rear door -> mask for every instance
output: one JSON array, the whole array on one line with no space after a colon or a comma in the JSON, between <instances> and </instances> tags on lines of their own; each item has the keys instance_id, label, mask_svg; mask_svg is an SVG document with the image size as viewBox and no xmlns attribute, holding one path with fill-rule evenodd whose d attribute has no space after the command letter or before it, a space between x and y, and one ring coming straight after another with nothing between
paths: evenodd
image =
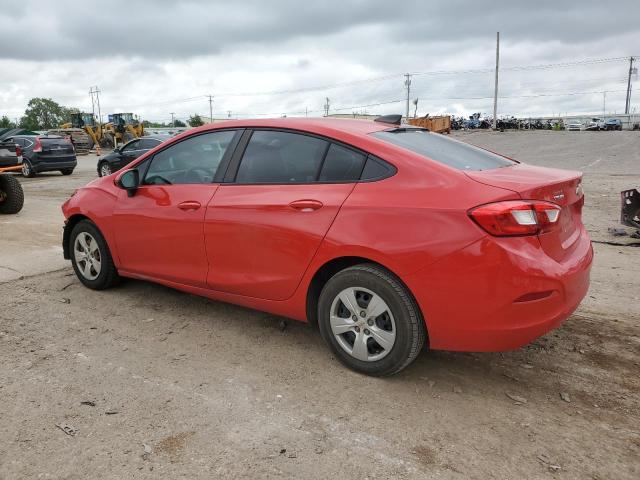
<instances>
[{"instance_id":1,"label":"rear door","mask_svg":"<svg viewBox=\"0 0 640 480\"><path fill-rule=\"evenodd\" d=\"M306 269L343 203L359 178L366 158L363 153L320 138L299 133L275 130L256 130L246 133L233 160L226 180L231 183L222 183L208 207L205 217L205 240L210 266L207 282L212 289L241 295L274 300L283 300L293 295Z\"/></svg>"},{"instance_id":2,"label":"rear door","mask_svg":"<svg viewBox=\"0 0 640 480\"><path fill-rule=\"evenodd\" d=\"M203 225L206 207L218 188L218 174L233 149L239 133L234 130L224 130L193 135L169 146L143 162L144 166L138 167L141 172L142 184L131 198L126 191L120 190L113 216L118 253L122 269L135 274L201 287L205 286L208 267L204 238Z\"/></svg>"}]
</instances>

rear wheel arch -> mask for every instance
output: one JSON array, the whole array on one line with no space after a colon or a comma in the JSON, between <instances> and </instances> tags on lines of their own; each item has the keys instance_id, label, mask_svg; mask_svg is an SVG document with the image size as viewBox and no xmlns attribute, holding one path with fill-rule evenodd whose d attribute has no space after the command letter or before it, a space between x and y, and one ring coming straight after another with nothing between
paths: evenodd
<instances>
[{"instance_id":1,"label":"rear wheel arch","mask_svg":"<svg viewBox=\"0 0 640 480\"><path fill-rule=\"evenodd\" d=\"M427 343L428 341L428 328L426 319L413 293L403 280L391 269L385 265L365 257L351 256L333 258L318 268L311 280L307 289L306 306L306 316L309 323L317 327L318 320L317 316L318 308L318 303L321 291L330 278L341 271L352 266L365 264L374 265L385 270L390 274L394 276L399 283L405 288L423 319L427 333Z\"/></svg>"}]
</instances>

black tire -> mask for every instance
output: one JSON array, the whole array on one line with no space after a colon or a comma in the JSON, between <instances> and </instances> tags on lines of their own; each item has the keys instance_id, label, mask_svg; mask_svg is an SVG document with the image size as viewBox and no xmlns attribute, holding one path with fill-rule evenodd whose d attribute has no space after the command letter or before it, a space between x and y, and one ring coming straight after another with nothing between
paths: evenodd
<instances>
[{"instance_id":1,"label":"black tire","mask_svg":"<svg viewBox=\"0 0 640 480\"><path fill-rule=\"evenodd\" d=\"M98 168L98 173L99 177L107 176L113 173L109 164L107 161L103 161L99 163Z\"/></svg>"},{"instance_id":2,"label":"black tire","mask_svg":"<svg viewBox=\"0 0 640 480\"><path fill-rule=\"evenodd\" d=\"M31 163L28 158L23 158L22 170L21 172L24 177L28 178L32 178L36 176L36 172L33 167Z\"/></svg>"},{"instance_id":3,"label":"black tire","mask_svg":"<svg viewBox=\"0 0 640 480\"><path fill-rule=\"evenodd\" d=\"M74 226L69 239L69 250L73 268L79 280L87 287L96 290L101 290L109 288L117 284L121 280L114 263L107 244L103 236L97 227L90 220L82 220ZM95 239L98 246L99 254L101 265L100 271L95 279L87 279L81 271L76 258L74 246L78 235L85 232L89 234Z\"/></svg>"},{"instance_id":4,"label":"black tire","mask_svg":"<svg viewBox=\"0 0 640 480\"><path fill-rule=\"evenodd\" d=\"M24 193L20 182L13 176L4 174L0 174L0 214L16 214L22 210L24 203Z\"/></svg>"},{"instance_id":5,"label":"black tire","mask_svg":"<svg viewBox=\"0 0 640 480\"><path fill-rule=\"evenodd\" d=\"M69 169L64 169L60 170L61 174L67 176L72 174L74 170L73 168Z\"/></svg>"},{"instance_id":6,"label":"black tire","mask_svg":"<svg viewBox=\"0 0 640 480\"><path fill-rule=\"evenodd\" d=\"M426 343L426 331L425 324L418 306L409 291L396 276L387 270L375 264L361 264L341 270L326 283L320 295L318 305L318 324L322 338L341 363L358 372L373 376L388 376L398 373L414 361ZM378 360L368 361L359 360L346 351L339 343L331 328L330 318L333 301L342 291L350 288L363 288L375 293L386 303L395 321L395 340L388 353ZM362 325L363 331L366 336L366 325ZM357 308L366 308L359 304Z\"/></svg>"}]
</instances>

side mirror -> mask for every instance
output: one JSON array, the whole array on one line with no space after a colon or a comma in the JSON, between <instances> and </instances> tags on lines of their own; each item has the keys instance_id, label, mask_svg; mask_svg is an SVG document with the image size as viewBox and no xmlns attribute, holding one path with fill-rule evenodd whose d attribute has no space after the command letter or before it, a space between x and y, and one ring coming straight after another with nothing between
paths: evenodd
<instances>
[{"instance_id":1,"label":"side mirror","mask_svg":"<svg viewBox=\"0 0 640 480\"><path fill-rule=\"evenodd\" d=\"M126 190L129 197L135 196L135 193L139 186L139 173L137 169L132 169L125 171L116 178L115 182L117 186L121 188Z\"/></svg>"}]
</instances>

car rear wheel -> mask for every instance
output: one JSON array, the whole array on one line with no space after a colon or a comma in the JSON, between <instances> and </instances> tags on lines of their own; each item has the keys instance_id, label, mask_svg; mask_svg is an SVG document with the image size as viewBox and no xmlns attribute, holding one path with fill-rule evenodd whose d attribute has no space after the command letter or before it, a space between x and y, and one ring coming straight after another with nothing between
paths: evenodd
<instances>
[{"instance_id":1,"label":"car rear wheel","mask_svg":"<svg viewBox=\"0 0 640 480\"><path fill-rule=\"evenodd\" d=\"M24 158L23 160L21 173L24 177L31 178L35 177L36 173L33 167L28 159Z\"/></svg>"},{"instance_id":2,"label":"car rear wheel","mask_svg":"<svg viewBox=\"0 0 640 480\"><path fill-rule=\"evenodd\" d=\"M120 278L105 240L96 226L88 220L82 220L74 227L70 236L70 248L72 264L75 272L80 281L86 286L92 289L99 290L109 288L118 282Z\"/></svg>"},{"instance_id":3,"label":"car rear wheel","mask_svg":"<svg viewBox=\"0 0 640 480\"><path fill-rule=\"evenodd\" d=\"M108 162L101 162L98 170L100 178L101 177L111 175L112 171L110 166Z\"/></svg>"},{"instance_id":4,"label":"car rear wheel","mask_svg":"<svg viewBox=\"0 0 640 480\"><path fill-rule=\"evenodd\" d=\"M385 376L397 373L413 362L425 344L426 331L423 319L417 306L410 293L397 277L382 267L372 264L361 264L342 270L331 278L324 287L319 297L318 316L319 329L324 340L340 361L348 367L359 372L375 376Z\"/></svg>"},{"instance_id":5,"label":"car rear wheel","mask_svg":"<svg viewBox=\"0 0 640 480\"><path fill-rule=\"evenodd\" d=\"M60 171L62 175L71 175L73 173L74 169L62 169Z\"/></svg>"}]
</instances>

